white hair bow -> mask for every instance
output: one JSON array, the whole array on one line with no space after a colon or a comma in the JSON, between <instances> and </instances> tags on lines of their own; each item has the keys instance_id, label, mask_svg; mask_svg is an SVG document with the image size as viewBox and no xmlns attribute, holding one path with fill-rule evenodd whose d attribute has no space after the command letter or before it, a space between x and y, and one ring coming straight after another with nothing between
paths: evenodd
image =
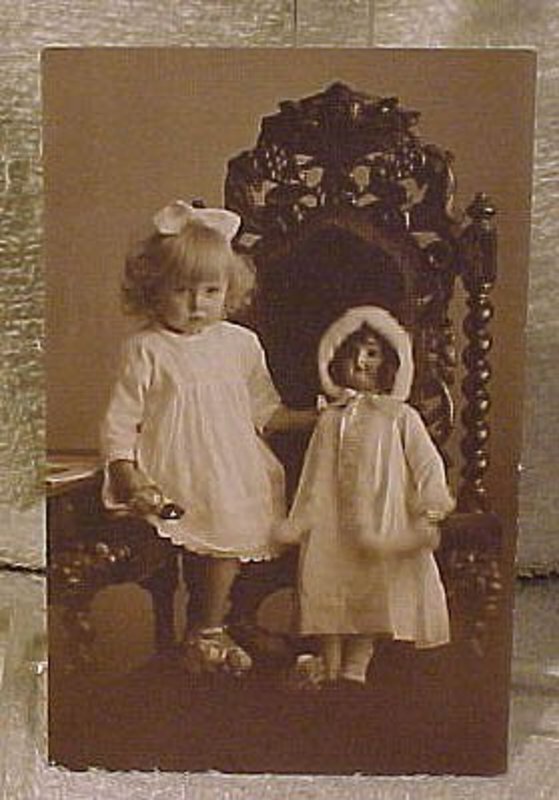
<instances>
[{"instance_id":1,"label":"white hair bow","mask_svg":"<svg viewBox=\"0 0 559 800\"><path fill-rule=\"evenodd\" d=\"M207 208L197 208L181 200L176 200L157 212L153 218L153 222L156 229L161 235L178 235L189 222L196 222L218 231L229 243L234 238L241 224L241 219L239 215L227 209Z\"/></svg>"}]
</instances>

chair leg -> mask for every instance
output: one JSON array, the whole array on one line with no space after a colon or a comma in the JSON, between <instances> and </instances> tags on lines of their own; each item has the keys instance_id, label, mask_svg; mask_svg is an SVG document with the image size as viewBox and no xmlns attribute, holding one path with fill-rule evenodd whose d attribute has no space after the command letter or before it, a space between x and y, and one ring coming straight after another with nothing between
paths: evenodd
<instances>
[{"instance_id":1,"label":"chair leg","mask_svg":"<svg viewBox=\"0 0 559 800\"><path fill-rule=\"evenodd\" d=\"M169 652L175 645L174 598L178 583L178 575L177 554L173 551L165 564L142 582L141 586L151 593L153 607L154 621L154 636L156 651L160 653Z\"/></svg>"},{"instance_id":2,"label":"chair leg","mask_svg":"<svg viewBox=\"0 0 559 800\"><path fill-rule=\"evenodd\" d=\"M249 563L243 566L233 586L231 594L231 606L227 621L230 625L247 624L256 624L258 610L263 601L274 592L283 588L294 586L297 566L297 553L293 551L273 561Z\"/></svg>"},{"instance_id":3,"label":"chair leg","mask_svg":"<svg viewBox=\"0 0 559 800\"><path fill-rule=\"evenodd\" d=\"M231 594L231 607L226 619L227 626L232 635L249 653L256 663L283 665L294 659L293 639L289 634L277 633L267 630L258 623L258 611L265 599L277 591L294 585L298 555L294 552L270 562L247 563L243 566L233 586Z\"/></svg>"},{"instance_id":4,"label":"chair leg","mask_svg":"<svg viewBox=\"0 0 559 800\"><path fill-rule=\"evenodd\" d=\"M206 586L206 557L184 550L180 554L183 577L187 588L188 596L186 611L186 621L185 638L187 638L189 632L198 628L202 625L204 610L204 602Z\"/></svg>"}]
</instances>

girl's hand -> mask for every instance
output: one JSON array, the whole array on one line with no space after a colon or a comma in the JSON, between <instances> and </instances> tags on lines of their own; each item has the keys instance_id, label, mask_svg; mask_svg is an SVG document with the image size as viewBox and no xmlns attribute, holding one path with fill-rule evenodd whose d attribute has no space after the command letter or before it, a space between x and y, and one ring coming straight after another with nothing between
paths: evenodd
<instances>
[{"instance_id":1,"label":"girl's hand","mask_svg":"<svg viewBox=\"0 0 559 800\"><path fill-rule=\"evenodd\" d=\"M163 502L163 494L155 485L147 484L134 490L129 500L129 505L133 512L141 516L145 516L150 514L159 513Z\"/></svg>"},{"instance_id":2,"label":"girl's hand","mask_svg":"<svg viewBox=\"0 0 559 800\"><path fill-rule=\"evenodd\" d=\"M114 487L115 496L121 501L129 505L133 512L143 516L152 513L157 513L163 502L163 494L132 461L118 460L109 464L109 474Z\"/></svg>"},{"instance_id":3,"label":"girl's hand","mask_svg":"<svg viewBox=\"0 0 559 800\"><path fill-rule=\"evenodd\" d=\"M129 504L133 512L141 516L146 516L156 514L160 519L165 520L172 521L181 519L185 512L182 507L166 498L158 487L154 484L146 484L135 490L130 499Z\"/></svg>"}]
</instances>

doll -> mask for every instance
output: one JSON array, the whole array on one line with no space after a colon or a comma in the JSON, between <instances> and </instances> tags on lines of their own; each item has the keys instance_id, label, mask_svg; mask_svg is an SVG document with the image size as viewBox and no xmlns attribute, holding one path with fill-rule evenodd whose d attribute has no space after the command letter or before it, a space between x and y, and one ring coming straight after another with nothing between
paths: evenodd
<instances>
[{"instance_id":1,"label":"doll","mask_svg":"<svg viewBox=\"0 0 559 800\"><path fill-rule=\"evenodd\" d=\"M412 347L407 333L385 309L372 306L352 308L329 327L320 342L318 359L321 382L329 401L321 414L308 447L296 496L286 525L280 528L279 539L285 543L300 543L298 582L299 634L316 638L320 655L314 660L316 681L351 681L355 686L364 684L377 637L413 642L417 648L441 646L449 641L449 621L445 592L433 553L439 542L438 523L455 508L448 488L443 461L418 412L407 401L413 378ZM297 664L307 677L313 670L308 655L301 656Z\"/></svg>"}]
</instances>

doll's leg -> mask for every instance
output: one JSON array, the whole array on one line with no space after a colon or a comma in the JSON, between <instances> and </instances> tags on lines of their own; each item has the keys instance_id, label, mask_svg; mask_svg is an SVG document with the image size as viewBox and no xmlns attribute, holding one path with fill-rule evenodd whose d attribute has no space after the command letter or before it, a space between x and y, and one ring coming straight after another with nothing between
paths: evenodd
<instances>
[{"instance_id":1,"label":"doll's leg","mask_svg":"<svg viewBox=\"0 0 559 800\"><path fill-rule=\"evenodd\" d=\"M321 654L324 661L325 671L325 680L334 680L338 678L340 674L342 655L342 638L338 635L324 635L321 640Z\"/></svg>"},{"instance_id":2,"label":"doll's leg","mask_svg":"<svg viewBox=\"0 0 559 800\"><path fill-rule=\"evenodd\" d=\"M374 649L373 638L361 635L351 635L344 638L342 655L340 677L365 684L367 671L369 665L373 654Z\"/></svg>"}]
</instances>

